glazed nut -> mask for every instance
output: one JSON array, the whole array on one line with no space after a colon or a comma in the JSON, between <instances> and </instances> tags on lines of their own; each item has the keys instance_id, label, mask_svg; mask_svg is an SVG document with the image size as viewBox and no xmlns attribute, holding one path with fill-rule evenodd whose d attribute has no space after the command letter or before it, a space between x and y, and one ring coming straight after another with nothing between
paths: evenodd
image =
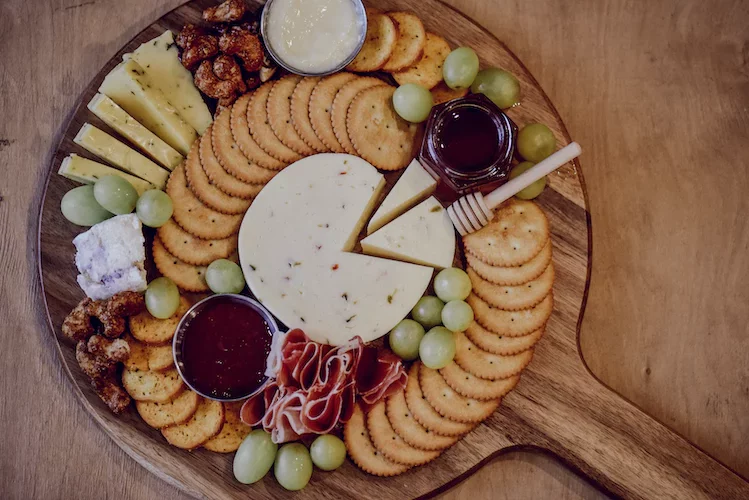
<instances>
[{"instance_id":1,"label":"glazed nut","mask_svg":"<svg viewBox=\"0 0 749 500\"><path fill-rule=\"evenodd\" d=\"M223 80L217 76L214 72L213 64L209 61L202 61L195 74L194 81L199 90L208 96L217 99L221 99L232 98L236 93L237 82L227 80Z\"/></svg>"},{"instance_id":2,"label":"glazed nut","mask_svg":"<svg viewBox=\"0 0 749 500\"><path fill-rule=\"evenodd\" d=\"M264 58L264 51L258 36L250 32L249 30L234 26L222 34L219 40L219 48L221 52L227 55L234 55L241 60L243 68L249 73L257 71L262 67Z\"/></svg>"},{"instance_id":3,"label":"glazed nut","mask_svg":"<svg viewBox=\"0 0 749 500\"><path fill-rule=\"evenodd\" d=\"M214 35L200 35L193 38L183 51L181 59L184 67L192 71L200 63L205 60L213 57L218 54L219 49L218 45L218 41Z\"/></svg>"},{"instance_id":4,"label":"glazed nut","mask_svg":"<svg viewBox=\"0 0 749 500\"><path fill-rule=\"evenodd\" d=\"M247 7L244 0L227 0L217 6L205 9L202 14L203 19L208 22L219 23L226 23L238 21L244 16L247 10Z\"/></svg>"}]
</instances>

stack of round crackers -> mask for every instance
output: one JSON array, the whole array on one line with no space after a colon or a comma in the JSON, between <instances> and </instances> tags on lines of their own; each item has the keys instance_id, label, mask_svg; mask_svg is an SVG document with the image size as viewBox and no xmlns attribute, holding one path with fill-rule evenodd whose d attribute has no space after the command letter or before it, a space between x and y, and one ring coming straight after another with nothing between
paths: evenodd
<instances>
[{"instance_id":1,"label":"stack of round crackers","mask_svg":"<svg viewBox=\"0 0 749 500\"><path fill-rule=\"evenodd\" d=\"M552 291L554 276L548 223L542 210L531 201L512 200L497 210L495 220L480 231L464 237L463 243L473 290L467 300L474 310L475 320L466 331L455 333L456 354L453 362L439 370L430 369L418 361L411 366L405 390L370 408L357 407L355 414L345 427L344 435L348 451L353 461L366 472L382 476L395 475L433 460L495 411L504 396L516 386L522 371L531 361L535 344L540 340L552 311Z\"/></svg>"},{"instance_id":2,"label":"stack of round crackers","mask_svg":"<svg viewBox=\"0 0 749 500\"><path fill-rule=\"evenodd\" d=\"M164 320L155 318L146 311L129 318L130 336L126 337L131 351L122 375L123 386L135 402L138 413L149 426L160 430L169 443L182 449L193 449L202 447L215 452L228 453L236 450L252 428L242 423L239 417L241 403L223 403L206 399L186 387L174 365L172 353L172 339L181 318L190 307L190 303L182 296L179 309L172 317Z\"/></svg>"}]
</instances>

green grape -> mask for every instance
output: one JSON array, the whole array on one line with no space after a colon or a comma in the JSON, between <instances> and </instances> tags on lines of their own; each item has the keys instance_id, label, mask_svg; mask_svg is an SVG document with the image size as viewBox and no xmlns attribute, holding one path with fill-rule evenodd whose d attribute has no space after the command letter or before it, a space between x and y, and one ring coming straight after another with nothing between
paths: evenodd
<instances>
[{"instance_id":1,"label":"green grape","mask_svg":"<svg viewBox=\"0 0 749 500\"><path fill-rule=\"evenodd\" d=\"M226 259L219 259L212 262L208 267L205 275L206 281L210 289L215 293L239 293L244 289L245 281L243 273L240 267L235 263Z\"/></svg>"},{"instance_id":2,"label":"green grape","mask_svg":"<svg viewBox=\"0 0 749 500\"><path fill-rule=\"evenodd\" d=\"M311 477L313 470L313 466L309 451L302 443L290 443L282 446L279 450L276 456L274 468L274 473L277 481L286 489L292 491L296 491L305 487L308 483Z\"/></svg>"},{"instance_id":3,"label":"green grape","mask_svg":"<svg viewBox=\"0 0 749 500\"><path fill-rule=\"evenodd\" d=\"M339 438L330 434L318 436L313 442L310 448L310 453L313 464L324 471L331 471L336 469L344 463L346 456L346 447L344 442Z\"/></svg>"},{"instance_id":4,"label":"green grape","mask_svg":"<svg viewBox=\"0 0 749 500\"><path fill-rule=\"evenodd\" d=\"M173 211L173 204L171 198L164 191L153 189L144 192L137 201L136 206L136 213L140 220L147 226L156 228L161 226L167 222L172 215Z\"/></svg>"},{"instance_id":5,"label":"green grape","mask_svg":"<svg viewBox=\"0 0 749 500\"><path fill-rule=\"evenodd\" d=\"M537 123L526 125L518 134L517 139L517 149L520 155L526 160L534 163L538 163L553 153L556 148L556 140L550 129L545 125Z\"/></svg>"},{"instance_id":6,"label":"green grape","mask_svg":"<svg viewBox=\"0 0 749 500\"><path fill-rule=\"evenodd\" d=\"M533 199L540 195L546 186L547 180L546 176L541 178L519 192L515 194L516 197L525 200ZM510 179L513 179L534 166L534 164L530 162L521 162L512 169L510 173Z\"/></svg>"},{"instance_id":7,"label":"green grape","mask_svg":"<svg viewBox=\"0 0 749 500\"><path fill-rule=\"evenodd\" d=\"M461 47L452 51L445 60L443 66L443 77L446 84L453 89L465 89L471 86L479 71L479 60L477 55L474 50L468 47Z\"/></svg>"},{"instance_id":8,"label":"green grape","mask_svg":"<svg viewBox=\"0 0 749 500\"><path fill-rule=\"evenodd\" d=\"M446 268L439 272L434 279L434 287L436 295L444 302L448 302L454 300L466 300L472 289L472 284L466 272L458 268Z\"/></svg>"},{"instance_id":9,"label":"green grape","mask_svg":"<svg viewBox=\"0 0 749 500\"><path fill-rule=\"evenodd\" d=\"M456 346L453 332L442 326L437 326L428 331L421 342L419 349L420 358L424 365L432 369L440 369L445 367L453 360L456 350Z\"/></svg>"},{"instance_id":10,"label":"green grape","mask_svg":"<svg viewBox=\"0 0 749 500\"><path fill-rule=\"evenodd\" d=\"M471 87L472 93L481 93L485 95L502 109L510 108L519 102L520 86L518 81L515 76L508 72L497 68L488 68L479 72Z\"/></svg>"},{"instance_id":11,"label":"green grape","mask_svg":"<svg viewBox=\"0 0 749 500\"><path fill-rule=\"evenodd\" d=\"M276 456L278 445L272 442L270 433L260 429L251 432L246 436L238 448L233 461L233 470L235 478L240 482L244 484L252 484L263 478L268 472L273 465Z\"/></svg>"},{"instance_id":12,"label":"green grape","mask_svg":"<svg viewBox=\"0 0 749 500\"><path fill-rule=\"evenodd\" d=\"M416 359L419 353L419 345L425 333L424 327L419 323L411 319L404 319L395 326L391 331L389 335L389 345L393 352L406 361L410 361Z\"/></svg>"},{"instance_id":13,"label":"green grape","mask_svg":"<svg viewBox=\"0 0 749 500\"><path fill-rule=\"evenodd\" d=\"M165 277L161 277L153 280L149 283L145 293L145 299L146 307L150 314L155 317L161 319L166 319L172 317L177 310L180 304L180 294L178 289L174 282L170 279Z\"/></svg>"},{"instance_id":14,"label":"green grape","mask_svg":"<svg viewBox=\"0 0 749 500\"><path fill-rule=\"evenodd\" d=\"M452 300L454 301L447 302L441 313L443 325L448 329L454 332L461 332L466 330L474 320L474 314L471 306L462 300Z\"/></svg>"},{"instance_id":15,"label":"green grape","mask_svg":"<svg viewBox=\"0 0 749 500\"><path fill-rule=\"evenodd\" d=\"M76 225L83 226L91 226L110 218L114 215L102 207L96 200L94 196L94 185L84 185L72 189L65 194L61 201L61 211L65 218Z\"/></svg>"},{"instance_id":16,"label":"green grape","mask_svg":"<svg viewBox=\"0 0 749 500\"><path fill-rule=\"evenodd\" d=\"M441 324L441 312L445 303L438 298L433 296L425 296L420 299L411 311L412 318L422 325L425 328L430 328Z\"/></svg>"},{"instance_id":17,"label":"green grape","mask_svg":"<svg viewBox=\"0 0 749 500\"><path fill-rule=\"evenodd\" d=\"M119 215L131 213L135 207L138 197L137 192L130 182L123 178L115 175L108 175L98 179L94 185L94 196L101 206L113 213Z\"/></svg>"},{"instance_id":18,"label":"green grape","mask_svg":"<svg viewBox=\"0 0 749 500\"><path fill-rule=\"evenodd\" d=\"M433 97L430 91L422 86L414 83L407 83L397 88L393 95L393 105L397 113L404 119L410 122L417 123L423 122L428 117L433 105Z\"/></svg>"}]
</instances>

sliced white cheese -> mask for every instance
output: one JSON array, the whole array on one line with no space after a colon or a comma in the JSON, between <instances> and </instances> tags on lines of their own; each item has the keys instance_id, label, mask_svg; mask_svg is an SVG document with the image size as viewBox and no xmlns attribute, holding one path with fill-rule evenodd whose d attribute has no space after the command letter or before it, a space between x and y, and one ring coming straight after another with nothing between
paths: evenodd
<instances>
[{"instance_id":1,"label":"sliced white cheese","mask_svg":"<svg viewBox=\"0 0 749 500\"><path fill-rule=\"evenodd\" d=\"M367 254L396 259L437 268L446 268L452 266L455 252L455 231L449 216L437 199L432 196L361 241L363 252Z\"/></svg>"},{"instance_id":2,"label":"sliced white cheese","mask_svg":"<svg viewBox=\"0 0 749 500\"><path fill-rule=\"evenodd\" d=\"M415 158L398 180L377 210L367 226L367 235L372 233L417 204L433 193L436 187L436 181L421 165Z\"/></svg>"},{"instance_id":3,"label":"sliced white cheese","mask_svg":"<svg viewBox=\"0 0 749 500\"><path fill-rule=\"evenodd\" d=\"M154 85L141 66L135 60L130 59L119 64L107 75L99 88L100 92L106 95L142 124L186 157L197 136L195 129L182 119L177 110L167 99L161 90Z\"/></svg>"},{"instance_id":4,"label":"sliced white cheese","mask_svg":"<svg viewBox=\"0 0 749 500\"><path fill-rule=\"evenodd\" d=\"M119 106L107 96L98 92L86 107L107 125L136 146L154 160L167 169L172 170L185 159L181 154L129 115Z\"/></svg>"},{"instance_id":5,"label":"sliced white cheese","mask_svg":"<svg viewBox=\"0 0 749 500\"><path fill-rule=\"evenodd\" d=\"M371 341L385 334L404 318L423 294L431 279L433 270L428 267L350 253L384 183L384 177L371 165L358 157L342 154L319 154L296 162L282 171L260 192L245 216L239 234L239 253L241 265L250 290L279 320L291 328L300 328L315 341L339 345L358 335L365 341Z\"/></svg>"},{"instance_id":6,"label":"sliced white cheese","mask_svg":"<svg viewBox=\"0 0 749 500\"><path fill-rule=\"evenodd\" d=\"M168 171L162 168L152 161L101 130L86 122L75 137L74 142L100 158L123 170L149 182L160 189L164 189L169 175Z\"/></svg>"},{"instance_id":7,"label":"sliced white cheese","mask_svg":"<svg viewBox=\"0 0 749 500\"><path fill-rule=\"evenodd\" d=\"M139 195L148 190L156 188L151 183L122 171L88 159L75 154L71 154L63 160L58 171L59 174L74 181L86 184L92 184L102 177L108 175L117 175L129 181L135 188Z\"/></svg>"},{"instance_id":8,"label":"sliced white cheese","mask_svg":"<svg viewBox=\"0 0 749 500\"><path fill-rule=\"evenodd\" d=\"M161 90L171 104L175 107L182 118L202 135L212 122L212 116L194 83L192 74L180 63L177 47L171 31L167 30L160 36L140 45L130 56L135 61L143 68L155 86Z\"/></svg>"}]
</instances>

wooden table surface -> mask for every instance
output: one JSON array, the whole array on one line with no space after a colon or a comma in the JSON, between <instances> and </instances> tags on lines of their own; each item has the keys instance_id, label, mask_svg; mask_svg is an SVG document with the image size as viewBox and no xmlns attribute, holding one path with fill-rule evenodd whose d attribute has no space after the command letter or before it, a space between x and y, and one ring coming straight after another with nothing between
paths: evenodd
<instances>
[{"instance_id":1,"label":"wooden table surface","mask_svg":"<svg viewBox=\"0 0 749 500\"><path fill-rule=\"evenodd\" d=\"M581 351L592 372L608 385L730 467L749 478L749 325L749 153L749 2L742 0L662 0L656 3L627 0L452 0L448 1L504 40L536 77L558 109L572 135L583 147L582 165L588 187L593 228L593 269L589 300L581 332ZM0 5L0 187L0 418L0 495L4 498L98 498L173 499L185 496L135 463L105 435L76 401L60 365L43 311L34 256L36 215L52 147L63 122L82 89L111 55L136 33L183 0L1 0ZM527 452L504 455L446 494L443 498L600 498L601 493L548 456Z\"/></svg>"}]
</instances>

